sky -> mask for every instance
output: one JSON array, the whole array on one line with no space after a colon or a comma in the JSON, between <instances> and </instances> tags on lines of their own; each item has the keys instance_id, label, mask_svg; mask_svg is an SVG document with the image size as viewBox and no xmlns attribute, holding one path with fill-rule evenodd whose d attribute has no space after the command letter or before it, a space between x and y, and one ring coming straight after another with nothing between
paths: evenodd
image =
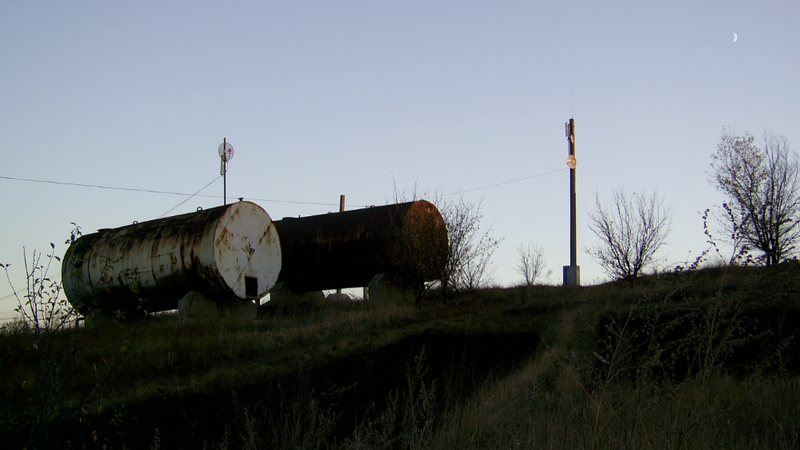
<instances>
[{"instance_id":1,"label":"sky","mask_svg":"<svg viewBox=\"0 0 800 450\"><path fill-rule=\"evenodd\" d=\"M761 135L767 130L783 135L800 150L800 34L796 32L800 3L793 1L558 1L295 1L142 1L132 2L73 1L1 2L0 10L0 152L0 262L10 265L11 281L17 289L24 287L23 249L63 254L74 223L87 233L223 204L217 149L225 137L236 150L227 172L228 199L244 198L262 206L273 219L338 211L339 195L346 195L347 209L391 203L395 191L439 194L481 204L483 228L502 241L493 258L493 283L504 287L520 283L517 247L534 243L543 249L551 284L561 284L563 266L569 264L569 175L564 124L573 117L576 125L579 266L583 285L603 283L608 277L587 252L598 241L587 225L597 197L605 202L615 187L638 193L657 190L671 210L672 227L661 256L663 269L691 259L707 248L701 212L723 200L708 182L710 160L724 131ZM0 321L12 317L17 302L4 278L0 282Z\"/></svg>"}]
</instances>

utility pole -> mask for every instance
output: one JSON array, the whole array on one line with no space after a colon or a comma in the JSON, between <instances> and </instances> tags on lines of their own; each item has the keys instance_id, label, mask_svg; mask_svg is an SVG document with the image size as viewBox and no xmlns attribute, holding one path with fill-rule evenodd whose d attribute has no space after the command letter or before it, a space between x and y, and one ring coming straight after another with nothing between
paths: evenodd
<instances>
[{"instance_id":1,"label":"utility pole","mask_svg":"<svg viewBox=\"0 0 800 450\"><path fill-rule=\"evenodd\" d=\"M339 207L339 211L340 213L345 211L345 195L341 193L340 198ZM339 288L336 290L337 294L342 294L342 290L343 289Z\"/></svg>"},{"instance_id":2,"label":"utility pole","mask_svg":"<svg viewBox=\"0 0 800 450\"><path fill-rule=\"evenodd\" d=\"M575 122L573 117L565 125L566 136L568 140L569 152L567 163L570 169L570 265L563 268L563 286L580 286L580 268L577 262L577 203L576 180L576 172L577 160L575 154Z\"/></svg>"}]
</instances>

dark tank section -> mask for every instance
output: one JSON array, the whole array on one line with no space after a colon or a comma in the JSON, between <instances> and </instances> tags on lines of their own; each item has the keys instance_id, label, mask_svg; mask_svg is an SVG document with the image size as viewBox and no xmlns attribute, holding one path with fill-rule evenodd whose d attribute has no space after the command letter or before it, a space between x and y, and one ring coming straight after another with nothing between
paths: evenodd
<instances>
[{"instance_id":1,"label":"dark tank section","mask_svg":"<svg viewBox=\"0 0 800 450\"><path fill-rule=\"evenodd\" d=\"M280 239L283 259L279 282L284 282L296 292L302 292L366 286L376 274L385 273L401 278L412 272L417 279L435 280L443 271L447 256L448 237L444 220L436 207L427 200L410 202L299 218L286 218L274 222Z\"/></svg>"}]
</instances>

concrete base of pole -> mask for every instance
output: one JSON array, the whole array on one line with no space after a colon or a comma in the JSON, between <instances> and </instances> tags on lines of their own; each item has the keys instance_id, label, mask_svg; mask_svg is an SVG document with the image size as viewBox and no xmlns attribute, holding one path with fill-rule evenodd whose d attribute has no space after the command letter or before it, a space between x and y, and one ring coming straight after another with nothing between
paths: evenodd
<instances>
[{"instance_id":1,"label":"concrete base of pole","mask_svg":"<svg viewBox=\"0 0 800 450\"><path fill-rule=\"evenodd\" d=\"M563 286L580 286L580 266L573 266L563 266Z\"/></svg>"}]
</instances>

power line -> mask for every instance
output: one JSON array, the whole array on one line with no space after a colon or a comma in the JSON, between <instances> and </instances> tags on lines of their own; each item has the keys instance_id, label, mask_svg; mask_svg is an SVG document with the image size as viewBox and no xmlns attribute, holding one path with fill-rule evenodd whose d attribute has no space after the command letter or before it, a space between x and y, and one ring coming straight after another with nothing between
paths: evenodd
<instances>
[{"instance_id":1,"label":"power line","mask_svg":"<svg viewBox=\"0 0 800 450\"><path fill-rule=\"evenodd\" d=\"M486 189L519 182L544 176L563 171L568 170L568 168L564 168L555 170L526 177L484 186L445 194L442 196L448 196Z\"/></svg>"},{"instance_id":2,"label":"power line","mask_svg":"<svg viewBox=\"0 0 800 450\"><path fill-rule=\"evenodd\" d=\"M250 200L257 201L276 203L293 204L307 205L324 206L334 206L338 207L340 205L337 203L329 203L313 202L295 201L279 200L267 199L253 198L249 198ZM362 207L367 207L371 205L351 205L353 206Z\"/></svg>"},{"instance_id":3,"label":"power line","mask_svg":"<svg viewBox=\"0 0 800 450\"><path fill-rule=\"evenodd\" d=\"M218 199L223 197L216 195L191 194L182 192L166 191L146 189L121 187L78 183L35 179L27 178L0 176L0 179L4 179L12 181L19 181L69 186L113 190L119 190L133 192L174 195L192 197L213 198ZM276 200L272 199L251 198L251 200L275 203L327 206L338 206L338 203L307 202L303 201ZM366 207L370 205L354 205L352 206ZM202 191L204 188L197 192Z\"/></svg>"},{"instance_id":4,"label":"power line","mask_svg":"<svg viewBox=\"0 0 800 450\"><path fill-rule=\"evenodd\" d=\"M179 204L169 210L160 216L158 218L162 218L174 210L182 205L208 187L220 178L222 176L218 176L199 190L179 203Z\"/></svg>"},{"instance_id":5,"label":"power line","mask_svg":"<svg viewBox=\"0 0 800 450\"><path fill-rule=\"evenodd\" d=\"M114 190L151 193L156 194L165 194L185 196L191 194L176 192L152 190L146 189L132 188L97 185L86 184L69 182L65 182L35 179L0 176L0 179L4 179L14 181L21 181L39 183L80 187Z\"/></svg>"},{"instance_id":6,"label":"power line","mask_svg":"<svg viewBox=\"0 0 800 450\"><path fill-rule=\"evenodd\" d=\"M194 197L215 198L221 198L220 196L208 195L200 195L199 193L218 180L222 176L219 176L194 193L190 194L177 192L109 186L56 181L14 177L0 176L0 179L4 179L14 181L20 181L91 188L160 194L187 196L187 198L161 216L162 217L176 209L187 201ZM568 168L563 168L512 180L445 194L442 196L448 196L492 188L524 181L541 177L566 170ZM296 201L253 198L249 200L265 202L321 206L339 206L335 203L310 202ZM20 291L16 291L0 298L0 302L15 296ZM371 205L351 205L358 207L367 207ZM0 322L4 319L0 318Z\"/></svg>"},{"instance_id":7,"label":"power line","mask_svg":"<svg viewBox=\"0 0 800 450\"><path fill-rule=\"evenodd\" d=\"M135 188L78 183L16 177L0 176L0 179L38 183L110 190L118 190L132 192L185 196L188 198L172 209L163 215L167 214L193 197L212 198L218 199L223 197L221 196L204 194L198 194L203 190L215 182L217 178L196 192L192 194L180 192ZM567 168L563 168L512 180L497 183L469 189L443 194L443 196L448 196L492 188L524 181L540 177L567 170ZM263 202L276 203L305 205L320 206L338 206L337 203L299 201L287 200L282 200L258 198L247 198L250 200ZM357 207L367 207L371 205L351 205Z\"/></svg>"},{"instance_id":8,"label":"power line","mask_svg":"<svg viewBox=\"0 0 800 450\"><path fill-rule=\"evenodd\" d=\"M10 298L15 297L19 298L18 295L20 293L24 290L27 290L27 288L19 288L21 289L12 290L14 291L13 292L2 297L0 297L0 302L1 302ZM56 282L60 280L62 275L61 273L58 273L53 276L49 277L52 281L56 281ZM11 287L13 289L13 284Z\"/></svg>"}]
</instances>

